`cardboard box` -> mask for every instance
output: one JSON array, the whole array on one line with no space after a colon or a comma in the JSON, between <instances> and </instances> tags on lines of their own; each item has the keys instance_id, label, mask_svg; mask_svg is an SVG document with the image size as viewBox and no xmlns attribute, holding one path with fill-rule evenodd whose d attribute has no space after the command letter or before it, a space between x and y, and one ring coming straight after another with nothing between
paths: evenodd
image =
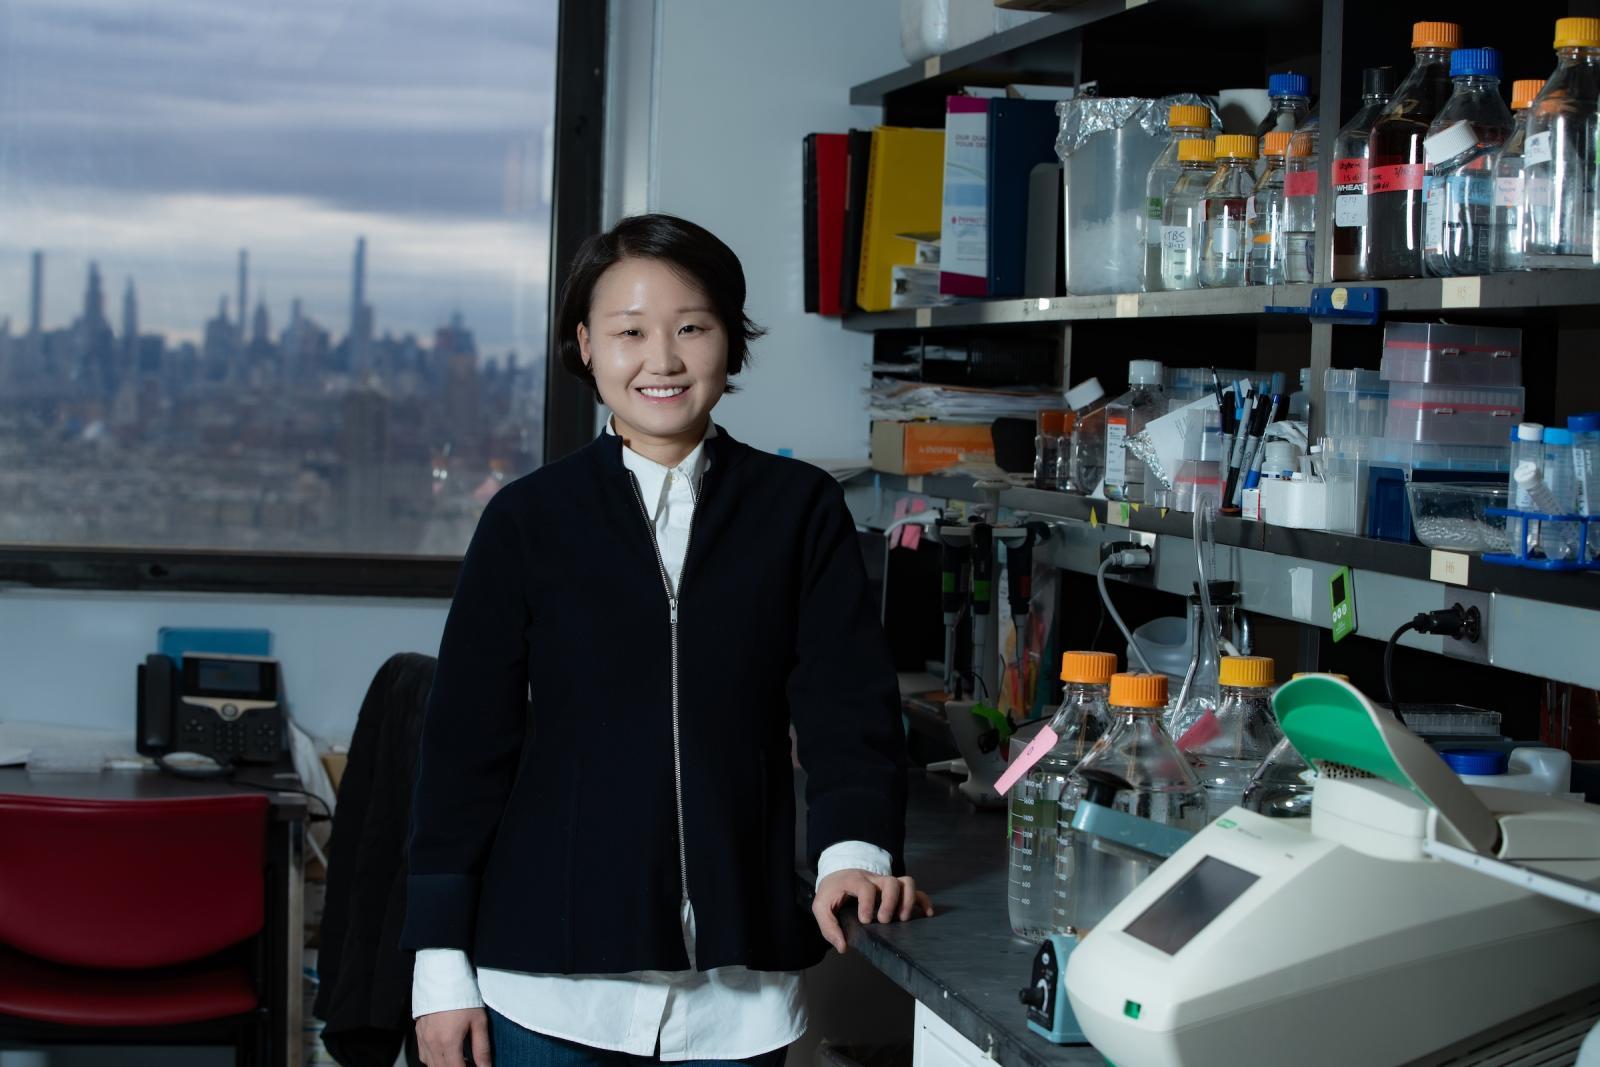
<instances>
[{"instance_id":1,"label":"cardboard box","mask_svg":"<svg viewBox=\"0 0 1600 1067\"><path fill-rule=\"evenodd\" d=\"M903 475L929 474L953 468L969 458L991 465L994 461L993 439L989 424L926 421L918 422L873 421L871 429L871 461L874 470Z\"/></svg>"}]
</instances>

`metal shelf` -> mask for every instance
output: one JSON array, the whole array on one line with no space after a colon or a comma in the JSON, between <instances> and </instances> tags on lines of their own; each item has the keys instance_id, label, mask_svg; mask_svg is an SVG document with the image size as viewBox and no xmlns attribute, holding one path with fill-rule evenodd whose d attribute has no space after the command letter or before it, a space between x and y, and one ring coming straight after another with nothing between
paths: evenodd
<instances>
[{"instance_id":1,"label":"metal shelf","mask_svg":"<svg viewBox=\"0 0 1600 1067\"><path fill-rule=\"evenodd\" d=\"M1304 307L1309 304L1312 285L1299 284L1261 287L980 301L948 306L845 315L843 327L857 332L955 327L979 327L1111 319L1140 319L1231 316L1268 314L1266 307ZM1452 313L1588 305L1600 302L1600 270L1559 270L1438 279L1405 279L1371 283L1386 289L1389 312L1448 311Z\"/></svg>"},{"instance_id":2,"label":"metal shelf","mask_svg":"<svg viewBox=\"0 0 1600 1067\"><path fill-rule=\"evenodd\" d=\"M1089 0L1068 12L1047 15L1006 31L852 87L849 99L853 106L880 106L888 94L914 88L931 91L983 83L1054 82L1066 76L1070 85L1072 70L1037 46L1059 36L1153 0Z\"/></svg>"}]
</instances>

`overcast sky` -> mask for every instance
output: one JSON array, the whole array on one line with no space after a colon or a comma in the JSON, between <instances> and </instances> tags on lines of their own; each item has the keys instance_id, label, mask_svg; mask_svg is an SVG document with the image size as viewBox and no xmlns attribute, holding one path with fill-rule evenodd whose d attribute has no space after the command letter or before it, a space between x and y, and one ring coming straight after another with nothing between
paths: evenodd
<instances>
[{"instance_id":1,"label":"overcast sky","mask_svg":"<svg viewBox=\"0 0 1600 1067\"><path fill-rule=\"evenodd\" d=\"M553 112L555 0L115 0L0 0L0 314L26 330L31 250L46 252L45 324L64 327L80 312L88 261L100 262L112 324L118 327L126 278L136 281L142 330L195 339L224 294L233 308L238 249L251 251L250 304L266 295L275 333L286 323L292 296L338 340L348 329L351 260L357 235L368 238L367 288L378 332L430 334L459 307L487 356L515 347L524 358L542 352L546 295L548 208L542 197L546 128Z\"/></svg>"}]
</instances>

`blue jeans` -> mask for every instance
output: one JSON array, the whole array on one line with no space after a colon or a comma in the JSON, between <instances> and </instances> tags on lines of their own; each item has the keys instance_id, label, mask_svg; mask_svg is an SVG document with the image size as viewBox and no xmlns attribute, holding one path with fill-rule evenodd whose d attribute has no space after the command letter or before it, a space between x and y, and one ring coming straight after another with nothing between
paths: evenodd
<instances>
[{"instance_id":1,"label":"blue jeans","mask_svg":"<svg viewBox=\"0 0 1600 1067\"><path fill-rule=\"evenodd\" d=\"M655 1056L639 1056L599 1049L534 1032L520 1026L492 1009L487 1009L490 1022L493 1067L639 1067L661 1063ZM782 1067L788 1048L782 1048L747 1060L699 1060L675 1061L673 1067L725 1067L732 1064L743 1064L749 1067Z\"/></svg>"}]
</instances>

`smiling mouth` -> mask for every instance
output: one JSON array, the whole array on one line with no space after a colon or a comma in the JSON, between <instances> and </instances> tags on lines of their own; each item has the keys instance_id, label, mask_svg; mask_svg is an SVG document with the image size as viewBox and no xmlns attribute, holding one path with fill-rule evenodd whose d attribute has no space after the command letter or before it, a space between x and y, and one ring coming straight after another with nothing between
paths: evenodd
<instances>
[{"instance_id":1,"label":"smiling mouth","mask_svg":"<svg viewBox=\"0 0 1600 1067\"><path fill-rule=\"evenodd\" d=\"M687 391L688 386L668 386L666 387L640 387L638 391L648 398L657 399L670 399L678 396Z\"/></svg>"}]
</instances>

